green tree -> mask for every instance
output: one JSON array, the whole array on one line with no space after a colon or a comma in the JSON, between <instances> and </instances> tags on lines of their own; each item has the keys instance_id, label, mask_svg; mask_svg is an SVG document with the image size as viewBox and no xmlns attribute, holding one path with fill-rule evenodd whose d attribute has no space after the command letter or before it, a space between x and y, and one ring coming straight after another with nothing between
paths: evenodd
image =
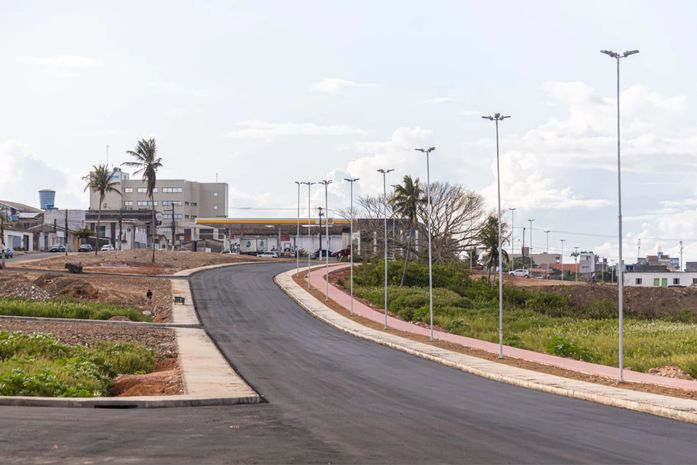
<instances>
[{"instance_id":1,"label":"green tree","mask_svg":"<svg viewBox=\"0 0 697 465\"><path fill-rule=\"evenodd\" d=\"M114 187L119 183L113 180L113 174L106 164L93 165L93 171L83 178L86 182L85 191L89 190L98 194L99 198L98 212L96 232L96 240L95 255L97 255L100 247L100 232L101 212L104 199L107 193L114 192L121 195L120 191Z\"/></svg>"},{"instance_id":2,"label":"green tree","mask_svg":"<svg viewBox=\"0 0 697 465\"><path fill-rule=\"evenodd\" d=\"M152 263L155 263L155 246L156 226L154 198L153 194L156 184L157 170L162 167L162 159L157 156L157 149L155 139L141 139L137 144L135 150L130 150L125 152L136 160L134 161L124 162L123 165L137 168L134 174L142 173L142 178L146 185L146 192L150 199L152 210L151 234L152 248Z\"/></svg>"},{"instance_id":3,"label":"green tree","mask_svg":"<svg viewBox=\"0 0 697 465\"><path fill-rule=\"evenodd\" d=\"M405 249L403 269L399 287L403 286L406 275L408 261L409 261L414 231L418 224L418 216L420 207L426 200L423 195L423 191L418 178L414 179L410 175L405 175L401 184L395 186L394 193L390 200L394 213L401 219L407 222L409 228L407 243Z\"/></svg>"},{"instance_id":4,"label":"green tree","mask_svg":"<svg viewBox=\"0 0 697 465\"><path fill-rule=\"evenodd\" d=\"M488 280L491 284L491 278L492 270L498 266L499 254L499 249L498 222L496 217L492 215L488 217L480 231L478 237L480 244L484 251L482 260L484 265L487 269L488 275ZM501 226L502 236L502 248L501 252L503 261L508 262L508 255L506 251L503 247L507 241L506 224L502 222Z\"/></svg>"}]
</instances>

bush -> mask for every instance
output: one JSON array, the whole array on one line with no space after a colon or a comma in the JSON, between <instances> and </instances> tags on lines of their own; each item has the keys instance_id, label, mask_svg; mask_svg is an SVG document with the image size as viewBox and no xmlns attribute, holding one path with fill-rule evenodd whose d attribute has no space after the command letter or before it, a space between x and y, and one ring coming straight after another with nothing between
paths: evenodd
<instances>
[{"instance_id":1,"label":"bush","mask_svg":"<svg viewBox=\"0 0 697 465\"><path fill-rule=\"evenodd\" d=\"M585 349L570 341L560 336L554 336L548 341L547 348L547 352L554 355L592 362L594 359L590 353Z\"/></svg>"},{"instance_id":2,"label":"bush","mask_svg":"<svg viewBox=\"0 0 697 465\"><path fill-rule=\"evenodd\" d=\"M55 300L39 301L10 297L1 297L0 302L0 315L25 316L52 318L88 319L99 320L107 320L115 316L124 316L133 321L152 321L152 318L132 308L94 302L78 302L63 300Z\"/></svg>"},{"instance_id":3,"label":"bush","mask_svg":"<svg viewBox=\"0 0 697 465\"><path fill-rule=\"evenodd\" d=\"M89 397L106 395L115 377L119 374L147 373L155 367L155 353L151 350L135 343L125 343L101 342L93 347L65 344L58 341L51 335L36 333L28 334L11 332L0 332L0 395L14 395L64 397Z\"/></svg>"}]
</instances>

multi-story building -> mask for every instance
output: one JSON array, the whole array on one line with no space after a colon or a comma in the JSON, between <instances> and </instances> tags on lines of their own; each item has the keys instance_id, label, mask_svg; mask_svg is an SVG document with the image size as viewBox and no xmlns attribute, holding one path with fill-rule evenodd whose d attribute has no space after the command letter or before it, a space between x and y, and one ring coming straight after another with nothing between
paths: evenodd
<instances>
[{"instance_id":1,"label":"multi-story building","mask_svg":"<svg viewBox=\"0 0 697 465\"><path fill-rule=\"evenodd\" d=\"M102 211L120 212L121 217L127 217L138 211L155 209L158 223L157 232L158 237L164 237L168 243L172 244L172 226L174 223L175 237L174 242L191 240L197 238L196 218L227 218L228 202L228 183L203 183L179 179L158 179L153 192L153 201L148 197L146 184L141 178L131 179L129 175L118 168L114 168L112 180L116 183L115 187L121 195L114 192L107 193L102 204ZM90 192L90 211L95 212L99 207L99 193ZM93 216L88 213L88 222L91 226ZM110 228L113 229L111 225L104 225L107 235ZM149 230L150 224L143 225Z\"/></svg>"}]
</instances>

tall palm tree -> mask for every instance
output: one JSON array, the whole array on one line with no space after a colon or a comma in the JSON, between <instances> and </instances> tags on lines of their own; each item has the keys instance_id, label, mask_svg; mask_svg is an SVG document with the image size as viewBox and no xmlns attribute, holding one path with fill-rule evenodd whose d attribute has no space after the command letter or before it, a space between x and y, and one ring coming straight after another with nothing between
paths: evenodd
<instances>
[{"instance_id":1,"label":"tall palm tree","mask_svg":"<svg viewBox=\"0 0 697 465\"><path fill-rule=\"evenodd\" d=\"M123 165L138 168L133 174L142 173L142 178L146 185L146 192L150 199L152 210L151 236L152 246L152 263L155 263L155 238L156 232L155 207L153 194L156 184L157 170L162 167L162 159L157 156L157 151L155 139L141 139L137 144L135 150L130 150L125 153L133 157L135 161L124 162Z\"/></svg>"},{"instance_id":2,"label":"tall palm tree","mask_svg":"<svg viewBox=\"0 0 697 465\"><path fill-rule=\"evenodd\" d=\"M93 165L93 170L82 179L86 182L85 191L89 190L93 192L98 193L99 197L98 213L97 222L95 255L97 255L100 247L100 231L101 213L102 207L106 194L110 192L115 192L120 195L122 195L120 191L114 187L118 184L118 181L113 181L113 173L106 164ZM67 241L67 230L65 232Z\"/></svg>"},{"instance_id":3,"label":"tall palm tree","mask_svg":"<svg viewBox=\"0 0 697 465\"><path fill-rule=\"evenodd\" d=\"M400 282L400 288L404 284L411 248L413 232L418 224L418 215L419 209L425 202L422 189L418 178L414 179L410 175L405 175L401 184L395 186L393 197L390 200L394 212L402 219L408 221L409 231L406 250L404 257L403 273Z\"/></svg>"},{"instance_id":4,"label":"tall palm tree","mask_svg":"<svg viewBox=\"0 0 697 465\"><path fill-rule=\"evenodd\" d=\"M496 216L491 215L487 219L480 231L478 237L481 246L484 250L483 263L487 268L488 272L488 280L491 284L491 276L492 270L498 266L499 252L498 222ZM501 227L502 231L502 247L507 241L506 224L502 223ZM501 249L502 258L506 263L509 258L505 249Z\"/></svg>"}]
</instances>

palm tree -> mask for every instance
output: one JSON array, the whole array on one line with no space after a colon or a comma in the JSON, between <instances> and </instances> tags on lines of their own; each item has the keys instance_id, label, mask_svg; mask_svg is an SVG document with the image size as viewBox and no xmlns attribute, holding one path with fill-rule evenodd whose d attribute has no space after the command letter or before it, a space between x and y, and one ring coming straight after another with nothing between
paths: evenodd
<instances>
[{"instance_id":1,"label":"palm tree","mask_svg":"<svg viewBox=\"0 0 697 465\"><path fill-rule=\"evenodd\" d=\"M155 234L156 230L155 211L155 207L153 194L156 184L156 174L158 169L162 167L162 159L157 156L157 152L155 139L141 139L137 144L135 150L125 152L129 155L133 157L135 161L124 162L123 165L138 168L133 175L142 173L142 178L146 185L146 192L150 199L152 210L151 236L152 246L152 263L155 263Z\"/></svg>"},{"instance_id":2,"label":"palm tree","mask_svg":"<svg viewBox=\"0 0 697 465\"><path fill-rule=\"evenodd\" d=\"M414 179L409 175L405 175L403 179L403 184L396 185L393 196L390 201L394 212L402 219L407 221L409 226L409 232L406 250L404 257L403 273L400 282L400 288L404 284L411 247L413 232L418 223L418 215L419 209L425 202L422 189L418 178Z\"/></svg>"},{"instance_id":3,"label":"palm tree","mask_svg":"<svg viewBox=\"0 0 697 465\"><path fill-rule=\"evenodd\" d=\"M498 222L496 217L492 215L488 217L480 231L478 237L481 246L484 250L483 263L487 268L488 272L488 280L491 284L491 276L492 270L498 266L499 252ZM502 223L501 227L502 231L502 246L508 241L506 231L506 224ZM509 258L505 249L501 251L503 260L507 262Z\"/></svg>"},{"instance_id":4,"label":"palm tree","mask_svg":"<svg viewBox=\"0 0 697 465\"><path fill-rule=\"evenodd\" d=\"M97 255L100 247L100 232L101 210L106 194L110 192L115 192L120 195L122 195L120 191L114 187L119 182L115 181L112 181L113 175L106 164L94 165L93 170L86 176L82 178L86 182L85 191L89 189L91 191L99 194L99 200L96 233L96 240L95 255Z\"/></svg>"}]
</instances>

